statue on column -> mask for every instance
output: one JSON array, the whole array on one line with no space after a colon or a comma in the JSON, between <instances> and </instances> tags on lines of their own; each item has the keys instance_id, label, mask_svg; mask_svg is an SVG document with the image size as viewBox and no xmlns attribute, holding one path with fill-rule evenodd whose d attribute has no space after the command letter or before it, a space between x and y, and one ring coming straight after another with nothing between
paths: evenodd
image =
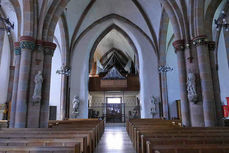
<instances>
[{"instance_id":1,"label":"statue on column","mask_svg":"<svg viewBox=\"0 0 229 153\"><path fill-rule=\"evenodd\" d=\"M43 80L42 73L43 72L39 71L38 72L35 76L34 83L35 81L35 85L33 95L32 97L34 102L37 103L35 102L40 102L41 98L41 92Z\"/></svg>"},{"instance_id":2,"label":"statue on column","mask_svg":"<svg viewBox=\"0 0 229 153\"><path fill-rule=\"evenodd\" d=\"M194 73L188 73L187 80L187 84L188 98L190 102L194 102L196 104L198 101L198 96L196 88L196 77Z\"/></svg>"},{"instance_id":3,"label":"statue on column","mask_svg":"<svg viewBox=\"0 0 229 153\"><path fill-rule=\"evenodd\" d=\"M72 114L74 114L78 115L79 113L79 109L80 101L79 96L74 96L74 98L72 102L73 106L73 109Z\"/></svg>"},{"instance_id":4,"label":"statue on column","mask_svg":"<svg viewBox=\"0 0 229 153\"><path fill-rule=\"evenodd\" d=\"M157 99L153 96L152 95L151 104L152 104L151 107L151 112L153 115L157 113L156 107Z\"/></svg>"}]
</instances>

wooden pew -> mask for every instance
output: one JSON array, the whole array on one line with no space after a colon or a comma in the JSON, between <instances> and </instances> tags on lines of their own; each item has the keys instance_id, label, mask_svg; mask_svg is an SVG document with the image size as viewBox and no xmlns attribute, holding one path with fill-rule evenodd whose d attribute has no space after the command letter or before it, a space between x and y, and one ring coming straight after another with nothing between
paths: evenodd
<instances>
[{"instance_id":1,"label":"wooden pew","mask_svg":"<svg viewBox=\"0 0 229 153\"><path fill-rule=\"evenodd\" d=\"M84 129L77 129L77 128L69 130L70 129L53 129L41 128L43 129L36 128L26 129L28 128L23 128L19 130L17 129L4 129L1 131L0 132L0 137L4 137L10 135L11 136L15 134L20 137L21 136L23 137L26 132L26 135L30 135L31 137L35 135L41 136L39 135L45 135L44 138L51 135L58 135L56 136L63 135L65 139L67 135L68 136L72 137L72 135L77 135L86 136L87 138L87 142L90 152L92 152L96 145L95 138L94 134L92 133L94 132L89 129L87 130L88 129L82 130ZM7 132L7 135L6 134Z\"/></svg>"},{"instance_id":2,"label":"wooden pew","mask_svg":"<svg viewBox=\"0 0 229 153\"><path fill-rule=\"evenodd\" d=\"M229 128L221 127L201 128L203 127L197 128L185 128L180 126L182 122L178 121L171 121L148 119L144 119L142 120L138 119L136 120L130 120L127 124L127 130L130 137L136 149L137 153L219 153L223 152L229 153L229 151L227 151L228 147L222 147L225 146L229 146Z\"/></svg>"},{"instance_id":3,"label":"wooden pew","mask_svg":"<svg viewBox=\"0 0 229 153\"><path fill-rule=\"evenodd\" d=\"M73 147L78 144L80 144L80 153L87 153L87 147L86 136L85 138L71 139L32 139L34 138L28 139L0 139L0 149L3 146L22 146L39 147L46 147L44 146L51 147L62 146Z\"/></svg>"},{"instance_id":4,"label":"wooden pew","mask_svg":"<svg viewBox=\"0 0 229 153\"><path fill-rule=\"evenodd\" d=\"M147 149L146 153L229 153L229 145L225 145L211 144L203 144L185 145L151 145L151 144L148 140L147 142Z\"/></svg>"},{"instance_id":5,"label":"wooden pew","mask_svg":"<svg viewBox=\"0 0 229 153\"><path fill-rule=\"evenodd\" d=\"M32 128L10 129L5 129L7 128L0 129L0 146L4 146L9 145L16 147L15 148L23 146L30 147L72 147L77 143L79 143L81 153L93 153L95 147L99 139L102 135L104 130L104 122L97 120L88 120L84 119L80 120L72 120L64 121L52 121L50 128ZM26 152L28 150L28 149L24 151Z\"/></svg>"},{"instance_id":6,"label":"wooden pew","mask_svg":"<svg viewBox=\"0 0 229 153\"><path fill-rule=\"evenodd\" d=\"M39 147L23 146L1 146L0 149L0 153L80 153L80 146L81 145L77 144L73 147Z\"/></svg>"}]
</instances>

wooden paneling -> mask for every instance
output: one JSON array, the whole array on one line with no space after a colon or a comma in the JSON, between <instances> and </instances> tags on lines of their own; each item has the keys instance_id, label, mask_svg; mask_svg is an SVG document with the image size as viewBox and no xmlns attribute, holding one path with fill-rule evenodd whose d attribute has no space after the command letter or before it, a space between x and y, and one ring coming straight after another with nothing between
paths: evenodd
<instances>
[{"instance_id":1,"label":"wooden paneling","mask_svg":"<svg viewBox=\"0 0 229 153\"><path fill-rule=\"evenodd\" d=\"M139 77L137 76L129 76L128 75L127 80L102 80L102 77L90 77L89 80L89 91L139 91L140 89ZM127 83L127 84L124 83L128 82ZM109 82L110 81L112 82ZM101 86L102 85L104 86Z\"/></svg>"}]
</instances>

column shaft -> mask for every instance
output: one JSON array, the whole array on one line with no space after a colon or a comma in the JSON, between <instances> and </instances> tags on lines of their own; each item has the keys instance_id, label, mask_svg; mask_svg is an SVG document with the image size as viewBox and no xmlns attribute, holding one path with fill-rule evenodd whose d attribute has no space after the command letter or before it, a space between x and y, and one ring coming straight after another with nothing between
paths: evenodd
<instances>
[{"instance_id":1,"label":"column shaft","mask_svg":"<svg viewBox=\"0 0 229 153\"><path fill-rule=\"evenodd\" d=\"M194 38L193 41L197 49L197 56L198 60L199 68L201 83L202 90L203 106L204 118L206 128L207 127L215 126L216 121L215 106L215 102L213 88L212 76L210 63L208 46L206 44L207 41L205 36L201 36Z\"/></svg>"},{"instance_id":2,"label":"column shaft","mask_svg":"<svg viewBox=\"0 0 229 153\"><path fill-rule=\"evenodd\" d=\"M183 40L178 40L174 42L173 45L176 51L177 57L178 66L178 70L180 86L181 105L182 121L183 125L186 126L190 126L190 120L189 105L187 95L186 78L186 66L185 62L184 47L185 49Z\"/></svg>"},{"instance_id":3,"label":"column shaft","mask_svg":"<svg viewBox=\"0 0 229 153\"><path fill-rule=\"evenodd\" d=\"M220 89L218 73L217 66L215 58L216 57L215 54L215 42L211 41L209 41L208 44L210 59L211 68L212 74L213 85L215 101L216 105L215 103L216 109L216 113L217 125L222 125L221 120L223 117L222 109L221 104Z\"/></svg>"},{"instance_id":4,"label":"column shaft","mask_svg":"<svg viewBox=\"0 0 229 153\"><path fill-rule=\"evenodd\" d=\"M17 42L14 44L15 48L15 69L14 73L13 88L12 94L11 105L10 122L9 127L12 128L14 127L15 118L16 106L17 95L18 83L19 75L20 63L21 51L20 44L21 43Z\"/></svg>"},{"instance_id":5,"label":"column shaft","mask_svg":"<svg viewBox=\"0 0 229 153\"><path fill-rule=\"evenodd\" d=\"M167 80L166 73L161 73L160 77L161 79L161 88L162 94L163 110L163 117L167 119L169 119L169 115L168 104L168 94L167 90L168 92L167 85Z\"/></svg>"},{"instance_id":6,"label":"column shaft","mask_svg":"<svg viewBox=\"0 0 229 153\"><path fill-rule=\"evenodd\" d=\"M51 72L52 58L53 54L56 47L57 46L53 43L49 42L45 42L44 44L45 50L43 70L43 79L44 77L42 92L42 98L40 114L40 127L42 128L46 128L48 127L49 115L49 106L50 88Z\"/></svg>"},{"instance_id":7,"label":"column shaft","mask_svg":"<svg viewBox=\"0 0 229 153\"><path fill-rule=\"evenodd\" d=\"M198 93L201 93L200 79L199 80L200 76L199 73L197 55L196 48L194 47L189 43L188 43L184 46L186 46L185 53L186 60L186 64L187 74L189 73L193 73L195 76L196 77L195 81L196 85L195 83L196 92ZM203 127L205 126L204 121L203 108L203 104L201 96L201 94L198 94L198 100L194 102L189 100L190 118L192 128L193 127ZM186 81L187 83L187 80Z\"/></svg>"},{"instance_id":8,"label":"column shaft","mask_svg":"<svg viewBox=\"0 0 229 153\"><path fill-rule=\"evenodd\" d=\"M31 56L35 45L34 40L33 38L25 36L24 36L20 38L21 56L20 64L19 77L18 85L17 98L16 106L15 121L15 128L24 128L26 127L27 113L28 93L29 83L30 70L31 62Z\"/></svg>"},{"instance_id":9,"label":"column shaft","mask_svg":"<svg viewBox=\"0 0 229 153\"><path fill-rule=\"evenodd\" d=\"M32 64L30 78L30 90L29 95L28 112L27 127L30 128L39 128L40 112L40 107L41 103L37 102L34 102L33 96L34 92L35 84L34 79L35 77L38 73L40 70L42 73L43 69L43 62L44 58L43 54L44 50L42 44L43 46L43 42L37 40L36 45L36 47L33 53L32 58Z\"/></svg>"},{"instance_id":10,"label":"column shaft","mask_svg":"<svg viewBox=\"0 0 229 153\"><path fill-rule=\"evenodd\" d=\"M2 52L4 40L5 31L1 30L0 31L0 66L1 64Z\"/></svg>"},{"instance_id":11,"label":"column shaft","mask_svg":"<svg viewBox=\"0 0 229 153\"><path fill-rule=\"evenodd\" d=\"M61 113L60 111L61 115L61 120L64 120L66 116L66 105L67 99L66 101L67 95L67 76L63 75L61 77L61 103L60 107Z\"/></svg>"}]
</instances>

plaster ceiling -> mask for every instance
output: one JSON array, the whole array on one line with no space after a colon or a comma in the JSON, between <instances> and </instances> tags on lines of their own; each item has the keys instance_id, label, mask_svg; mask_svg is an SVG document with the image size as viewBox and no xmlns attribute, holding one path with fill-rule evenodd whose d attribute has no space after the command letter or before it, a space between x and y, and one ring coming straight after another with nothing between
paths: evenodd
<instances>
[{"instance_id":1,"label":"plaster ceiling","mask_svg":"<svg viewBox=\"0 0 229 153\"><path fill-rule=\"evenodd\" d=\"M132 59L133 62L134 60L134 58L135 52L133 48L130 44L127 38L122 35L122 33L121 33L115 29L113 29L103 38L97 47L94 56L94 61L100 60L101 57L108 51L113 48L115 48L119 50L123 51L126 56Z\"/></svg>"},{"instance_id":2,"label":"plaster ceiling","mask_svg":"<svg viewBox=\"0 0 229 153\"><path fill-rule=\"evenodd\" d=\"M157 0L98 0L94 1L86 0L71 0L67 6L67 12L65 13L67 17L68 27L69 32L70 40L75 41L86 29L99 20L107 16L112 14L116 14L116 17L120 17L127 20L140 29L156 44L157 38L159 34L160 28L160 24L162 9L160 2Z\"/></svg>"}]
</instances>

